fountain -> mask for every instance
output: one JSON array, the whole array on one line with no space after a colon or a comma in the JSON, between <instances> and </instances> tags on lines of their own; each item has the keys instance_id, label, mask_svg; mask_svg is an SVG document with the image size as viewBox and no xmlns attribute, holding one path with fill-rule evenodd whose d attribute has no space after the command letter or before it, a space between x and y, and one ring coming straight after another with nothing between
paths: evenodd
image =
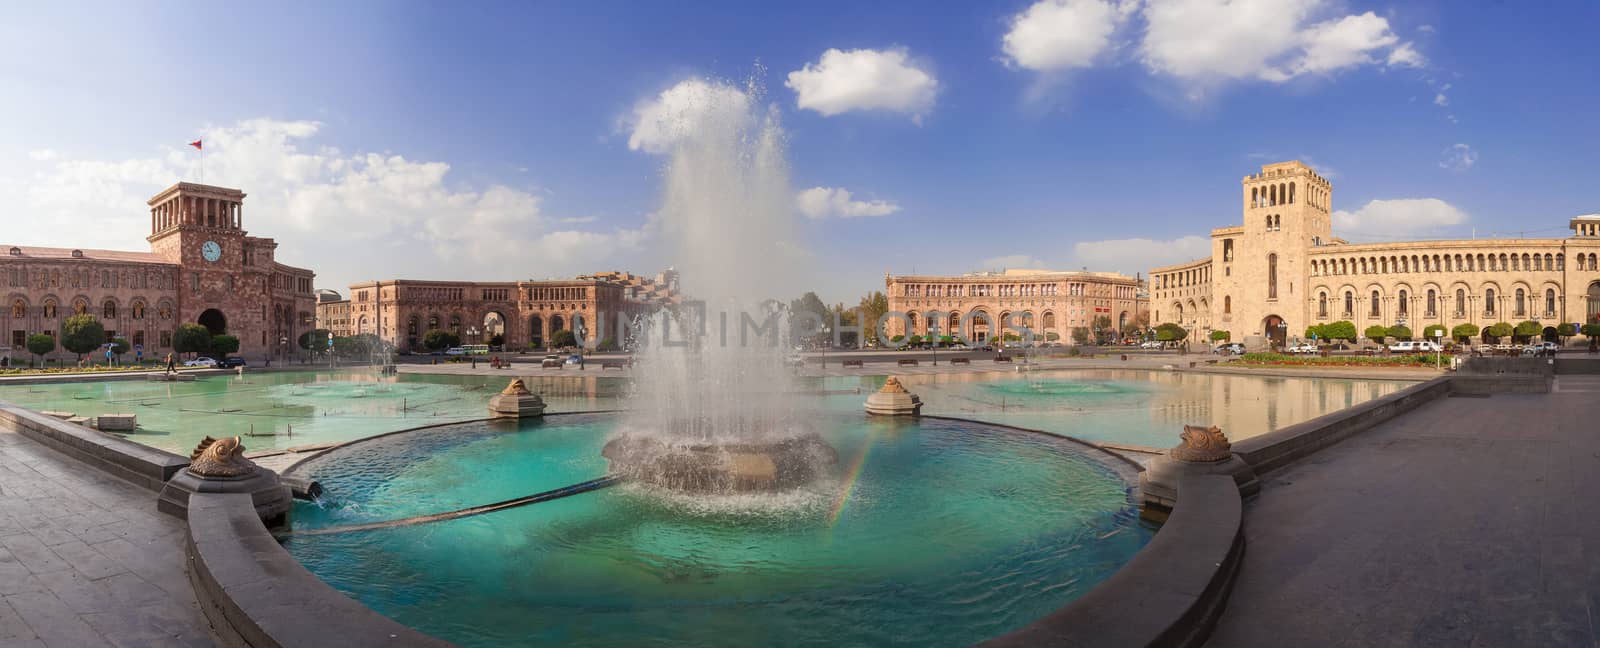
<instances>
[{"instance_id":1,"label":"fountain","mask_svg":"<svg viewBox=\"0 0 1600 648\"><path fill-rule=\"evenodd\" d=\"M636 404L602 452L613 472L636 482L676 491L716 493L783 490L806 485L838 459L833 449L796 409L792 377L782 361L789 327L784 314L764 301L785 290L795 276L785 261L793 258L792 200L783 153L783 134L774 112L759 110L760 89L713 85L677 106L663 108L657 128L675 135L669 145L664 198L658 217L663 232L674 244L685 292L705 301L705 311L686 308L660 313L643 328L643 348L635 374Z\"/></svg>"}]
</instances>

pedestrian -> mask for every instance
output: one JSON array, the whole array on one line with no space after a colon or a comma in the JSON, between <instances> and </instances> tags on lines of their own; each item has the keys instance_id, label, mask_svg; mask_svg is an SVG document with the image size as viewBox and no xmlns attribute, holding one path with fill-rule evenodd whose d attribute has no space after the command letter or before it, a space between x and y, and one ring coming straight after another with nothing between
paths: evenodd
<instances>
[{"instance_id":1,"label":"pedestrian","mask_svg":"<svg viewBox=\"0 0 1600 648\"><path fill-rule=\"evenodd\" d=\"M113 365L114 354L112 350L109 346L105 351L107 366L109 367Z\"/></svg>"},{"instance_id":2,"label":"pedestrian","mask_svg":"<svg viewBox=\"0 0 1600 648\"><path fill-rule=\"evenodd\" d=\"M170 353L166 357L166 373L176 373L176 368L174 354Z\"/></svg>"}]
</instances>

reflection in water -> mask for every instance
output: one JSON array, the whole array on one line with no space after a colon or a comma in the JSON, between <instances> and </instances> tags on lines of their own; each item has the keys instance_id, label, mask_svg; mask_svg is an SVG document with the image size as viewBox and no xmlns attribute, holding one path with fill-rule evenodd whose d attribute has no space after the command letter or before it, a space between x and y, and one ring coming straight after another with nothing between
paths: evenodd
<instances>
[{"instance_id":1,"label":"reflection in water","mask_svg":"<svg viewBox=\"0 0 1600 648\"><path fill-rule=\"evenodd\" d=\"M1218 425L1233 441L1263 434L1398 391L1414 383L1406 381L1323 379L1132 370L1061 370L1018 376L1003 374L954 374L904 377L903 382L924 399L926 414L972 417L1067 434L1085 439L1167 447L1174 444L1183 425ZM872 389L882 378L866 379L865 389ZM1331 404L1328 392L1337 389Z\"/></svg>"}]
</instances>

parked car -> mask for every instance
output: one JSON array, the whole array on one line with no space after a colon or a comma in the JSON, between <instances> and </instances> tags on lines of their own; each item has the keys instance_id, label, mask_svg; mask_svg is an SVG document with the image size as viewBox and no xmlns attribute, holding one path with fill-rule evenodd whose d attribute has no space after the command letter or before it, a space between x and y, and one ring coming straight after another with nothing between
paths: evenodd
<instances>
[{"instance_id":1,"label":"parked car","mask_svg":"<svg viewBox=\"0 0 1600 648\"><path fill-rule=\"evenodd\" d=\"M235 356L231 356L223 359L217 365L223 368L234 368L248 366L244 358Z\"/></svg>"},{"instance_id":2,"label":"parked car","mask_svg":"<svg viewBox=\"0 0 1600 648\"><path fill-rule=\"evenodd\" d=\"M1559 343L1552 341L1543 341L1534 346L1536 346L1544 352L1548 354L1553 354L1559 351L1560 347Z\"/></svg>"},{"instance_id":3,"label":"parked car","mask_svg":"<svg viewBox=\"0 0 1600 648\"><path fill-rule=\"evenodd\" d=\"M1296 354L1313 354L1318 352L1318 348L1314 344L1308 343L1301 343L1288 347L1286 350L1287 353Z\"/></svg>"},{"instance_id":4,"label":"parked car","mask_svg":"<svg viewBox=\"0 0 1600 648\"><path fill-rule=\"evenodd\" d=\"M1139 345L1141 349L1160 349L1163 343L1156 341L1146 341Z\"/></svg>"},{"instance_id":5,"label":"parked car","mask_svg":"<svg viewBox=\"0 0 1600 648\"><path fill-rule=\"evenodd\" d=\"M1389 345L1388 348L1391 352L1400 353L1431 353L1440 351L1441 347L1437 343L1430 341L1398 341Z\"/></svg>"},{"instance_id":6,"label":"parked car","mask_svg":"<svg viewBox=\"0 0 1600 648\"><path fill-rule=\"evenodd\" d=\"M206 357L201 357L183 362L183 366L188 367L208 367L213 368L218 366L217 362L214 358Z\"/></svg>"},{"instance_id":7,"label":"parked car","mask_svg":"<svg viewBox=\"0 0 1600 648\"><path fill-rule=\"evenodd\" d=\"M461 347L453 347L448 349L444 353L444 355L451 356L464 356L468 354L465 349Z\"/></svg>"},{"instance_id":8,"label":"parked car","mask_svg":"<svg viewBox=\"0 0 1600 648\"><path fill-rule=\"evenodd\" d=\"M1242 343L1227 343L1219 345L1215 348L1214 353L1220 355L1242 355L1246 352L1245 347Z\"/></svg>"},{"instance_id":9,"label":"parked car","mask_svg":"<svg viewBox=\"0 0 1600 648\"><path fill-rule=\"evenodd\" d=\"M583 356L576 354L572 354L566 358L565 363L571 365L582 364L584 361Z\"/></svg>"}]
</instances>

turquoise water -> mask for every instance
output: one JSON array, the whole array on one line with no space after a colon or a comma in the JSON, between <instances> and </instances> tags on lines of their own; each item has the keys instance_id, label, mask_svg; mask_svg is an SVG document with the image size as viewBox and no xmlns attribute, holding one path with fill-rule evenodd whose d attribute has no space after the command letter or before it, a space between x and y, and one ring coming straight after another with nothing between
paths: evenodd
<instances>
[{"instance_id":1,"label":"turquoise water","mask_svg":"<svg viewBox=\"0 0 1600 648\"><path fill-rule=\"evenodd\" d=\"M1136 370L1050 370L1030 373L949 374L901 376L902 384L922 398L925 414L973 418L1052 432L1087 440L1162 447L1176 446L1183 425L1217 425L1234 441L1274 431L1404 389L1416 381L1273 377ZM829 389L869 392L882 385L883 376L829 380ZM829 409L859 408L864 396L851 393L826 397Z\"/></svg>"},{"instance_id":2,"label":"turquoise water","mask_svg":"<svg viewBox=\"0 0 1600 648\"><path fill-rule=\"evenodd\" d=\"M505 386L511 375L474 376L411 374L383 378L367 370L247 373L243 376L207 376L189 384L110 381L39 385L0 385L0 399L38 410L65 411L87 416L114 413L137 413L141 429L129 439L184 455L205 436L244 436L251 451L357 439L424 425L483 418L488 398ZM1000 373L905 376L902 381L923 398L926 413L981 419L1049 431L1085 439L1165 447L1174 445L1183 424L1219 425L1234 441L1265 433L1397 391L1413 382L1247 376L1132 370L1052 370L1028 374ZM628 381L617 377L582 376L524 377L531 388L543 395L552 413L626 408ZM867 394L881 386L884 376L805 379L809 407L832 412L859 412Z\"/></svg>"},{"instance_id":3,"label":"turquoise water","mask_svg":"<svg viewBox=\"0 0 1600 648\"><path fill-rule=\"evenodd\" d=\"M187 383L158 383L132 380L0 386L0 399L37 410L63 411L85 416L122 413L136 413L140 429L126 438L148 445L186 455L203 437L244 436L247 449L254 451L357 439L430 424L456 422L487 417L487 399L505 387L512 376L472 376L411 374L383 377L370 370L266 372L206 376ZM586 411L618 408L625 381L618 378L576 377L523 378L531 389L543 395L551 411Z\"/></svg>"},{"instance_id":4,"label":"turquoise water","mask_svg":"<svg viewBox=\"0 0 1600 648\"><path fill-rule=\"evenodd\" d=\"M1151 532L1138 522L1123 479L1077 444L1051 437L946 421L879 422L857 415L820 417L818 424L841 455L831 477L806 491L769 498L662 498L626 485L540 504L454 521L336 535L289 537L285 546L308 568L335 587L403 623L465 646L812 646L962 646L1015 629L1074 599L1114 572L1148 541ZM325 507L302 503L294 511L296 528L314 528L400 518L498 501L591 479L607 470L598 451L618 420L588 414L523 425L475 422L359 444L298 470L322 481L331 496Z\"/></svg>"}]
</instances>

